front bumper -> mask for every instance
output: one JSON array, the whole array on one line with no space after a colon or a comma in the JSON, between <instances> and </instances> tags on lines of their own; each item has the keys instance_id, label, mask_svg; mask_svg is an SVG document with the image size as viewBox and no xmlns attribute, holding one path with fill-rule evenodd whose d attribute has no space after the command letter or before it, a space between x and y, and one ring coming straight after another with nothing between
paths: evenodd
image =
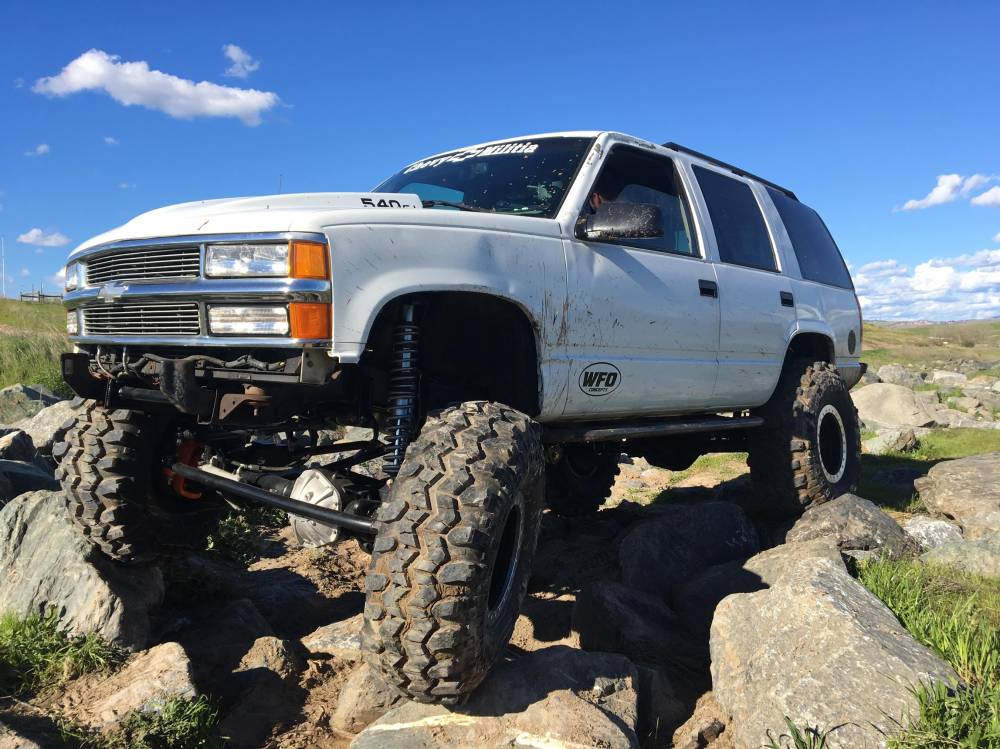
<instances>
[{"instance_id":1,"label":"front bumper","mask_svg":"<svg viewBox=\"0 0 1000 749\"><path fill-rule=\"evenodd\" d=\"M197 276L177 279L123 280L81 288L67 293L64 298L64 308L79 315L80 333L68 338L74 345L90 345L140 347L308 348L333 346L330 339L306 339L287 336L226 336L210 334L207 321L207 306L215 304L249 305L286 304L293 302L331 303L332 291L330 280L282 278L207 278L204 269L205 248L207 244L301 240L326 243L326 238L321 234L294 232L184 236L124 241L94 247L72 258L73 262L83 262L126 250L147 249L160 250L197 245L200 259ZM197 308L197 325L185 335L151 333L127 334L113 332L96 334L87 330L83 309L115 310L115 305L156 305L165 303L186 303Z\"/></svg>"}]
</instances>

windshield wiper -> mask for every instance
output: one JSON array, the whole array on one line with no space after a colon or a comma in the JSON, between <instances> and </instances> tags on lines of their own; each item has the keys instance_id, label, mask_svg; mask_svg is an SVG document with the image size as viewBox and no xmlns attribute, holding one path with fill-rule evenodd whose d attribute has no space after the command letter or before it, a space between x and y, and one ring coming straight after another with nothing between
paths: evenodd
<instances>
[{"instance_id":1,"label":"windshield wiper","mask_svg":"<svg viewBox=\"0 0 1000 749\"><path fill-rule=\"evenodd\" d=\"M422 204L424 208L428 208L440 206L450 207L465 211L480 212L494 212L492 210L466 204L461 202L457 202L442 200L422 200Z\"/></svg>"}]
</instances>

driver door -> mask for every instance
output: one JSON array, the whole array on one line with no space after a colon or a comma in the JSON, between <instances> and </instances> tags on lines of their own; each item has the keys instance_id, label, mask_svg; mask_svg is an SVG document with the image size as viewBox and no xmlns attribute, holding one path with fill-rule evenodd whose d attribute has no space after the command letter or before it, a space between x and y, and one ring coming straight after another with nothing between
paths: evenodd
<instances>
[{"instance_id":1,"label":"driver door","mask_svg":"<svg viewBox=\"0 0 1000 749\"><path fill-rule=\"evenodd\" d=\"M594 241L578 236L566 241L569 301L562 344L571 365L564 416L581 418L668 414L710 406L717 373L720 317L715 269L697 245L687 195L672 158L620 144L613 146L588 196L584 219L594 192L601 191L604 201L657 205L662 217L662 236L645 239L618 239Z\"/></svg>"}]
</instances>

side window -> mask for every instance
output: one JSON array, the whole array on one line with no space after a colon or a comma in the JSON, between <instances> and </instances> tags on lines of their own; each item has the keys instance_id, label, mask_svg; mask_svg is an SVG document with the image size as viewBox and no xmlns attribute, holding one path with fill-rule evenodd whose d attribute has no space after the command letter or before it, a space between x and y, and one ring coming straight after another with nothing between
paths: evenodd
<instances>
[{"instance_id":1,"label":"side window","mask_svg":"<svg viewBox=\"0 0 1000 749\"><path fill-rule=\"evenodd\" d=\"M778 212L788 234L798 261L801 273L804 279L848 289L853 289L851 278L837 246L825 224L814 210L776 190L768 187L768 192Z\"/></svg>"},{"instance_id":2,"label":"side window","mask_svg":"<svg viewBox=\"0 0 1000 749\"><path fill-rule=\"evenodd\" d=\"M760 208L752 191L746 183L698 166L693 166L694 171L708 208L715 233L721 261L776 272L777 267L773 250Z\"/></svg>"},{"instance_id":3,"label":"side window","mask_svg":"<svg viewBox=\"0 0 1000 749\"><path fill-rule=\"evenodd\" d=\"M628 239L619 243L636 247L692 256L697 256L688 207L673 160L619 144L613 148L590 192L582 214L592 213L598 205L607 202L621 202L656 205L660 208L663 222L663 236L646 239Z\"/></svg>"}]
</instances>

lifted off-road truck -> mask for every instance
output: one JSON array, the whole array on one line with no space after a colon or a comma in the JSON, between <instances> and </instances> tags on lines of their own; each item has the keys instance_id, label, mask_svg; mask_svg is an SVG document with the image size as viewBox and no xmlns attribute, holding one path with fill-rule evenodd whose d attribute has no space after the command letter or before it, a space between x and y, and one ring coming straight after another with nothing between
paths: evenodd
<instances>
[{"instance_id":1,"label":"lifted off-road truck","mask_svg":"<svg viewBox=\"0 0 1000 749\"><path fill-rule=\"evenodd\" d=\"M845 263L821 218L785 188L676 144L659 145L613 132L571 132L492 142L432 156L405 167L370 193L291 194L187 203L150 212L75 249L66 270L67 326L74 349L61 360L65 380L82 399L74 425L56 451L65 496L76 524L105 554L123 563L141 563L202 542L225 504L263 503L288 510L301 536L324 542L355 535L371 552L363 640L367 660L394 686L415 700L454 702L475 688L506 645L526 589L543 509L570 516L595 511L608 496L623 452L668 469L684 469L705 452L748 451L754 492L764 512L794 514L854 488L860 471L859 426L848 389L861 377L861 315ZM341 424L372 428L371 439L330 441L329 430ZM377 458L378 471L358 469Z\"/></svg>"}]
</instances>

